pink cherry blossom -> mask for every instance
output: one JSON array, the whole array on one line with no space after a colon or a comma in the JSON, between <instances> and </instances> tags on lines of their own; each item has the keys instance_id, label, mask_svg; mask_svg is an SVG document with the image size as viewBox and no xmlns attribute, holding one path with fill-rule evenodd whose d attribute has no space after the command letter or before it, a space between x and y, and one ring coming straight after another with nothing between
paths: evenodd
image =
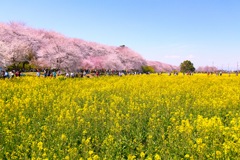
<instances>
[{"instance_id":1,"label":"pink cherry blossom","mask_svg":"<svg viewBox=\"0 0 240 160\"><path fill-rule=\"evenodd\" d=\"M157 71L160 70L169 70L175 68L170 65L165 64L158 62L154 62L145 60L142 56L124 45L118 46L110 46L92 42L85 41L80 39L72 38L68 38L61 34L53 31L48 31L41 29L35 29L28 27L22 23L12 22L8 24L0 23L0 66L7 66L15 62L19 62L26 61L26 57L30 54L34 56L35 59L29 62L41 67L58 68L63 70L74 71L81 68L90 69L104 69L123 70L136 69L140 70L142 65L154 65Z\"/></svg>"}]
</instances>

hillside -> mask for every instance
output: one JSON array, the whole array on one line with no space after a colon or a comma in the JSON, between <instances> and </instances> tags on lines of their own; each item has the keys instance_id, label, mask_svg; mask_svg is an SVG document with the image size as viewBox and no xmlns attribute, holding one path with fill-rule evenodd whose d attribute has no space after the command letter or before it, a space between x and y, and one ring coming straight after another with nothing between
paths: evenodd
<instances>
[{"instance_id":1,"label":"hillside","mask_svg":"<svg viewBox=\"0 0 240 160\"><path fill-rule=\"evenodd\" d=\"M159 62L148 61L139 54L135 52L129 48L123 45L123 46L114 47L92 42L88 42L80 39L73 38L69 38L61 34L51 31L30 28L20 23L10 23L8 24L0 23L0 66L6 66L14 62L28 61L42 67L60 68L66 70L75 70L80 68L97 69L105 68L106 69L114 69L118 70L129 69L141 69L141 66L146 65L153 65L157 71L167 71L178 68L173 66Z\"/></svg>"}]
</instances>

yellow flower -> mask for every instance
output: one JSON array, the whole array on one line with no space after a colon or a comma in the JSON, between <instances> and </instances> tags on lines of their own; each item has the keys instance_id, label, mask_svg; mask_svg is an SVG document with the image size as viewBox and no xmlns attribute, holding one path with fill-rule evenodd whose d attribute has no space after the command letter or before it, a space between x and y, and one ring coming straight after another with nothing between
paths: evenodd
<instances>
[{"instance_id":1,"label":"yellow flower","mask_svg":"<svg viewBox=\"0 0 240 160\"><path fill-rule=\"evenodd\" d=\"M198 145L202 144L202 139L201 138L197 138L196 142Z\"/></svg>"},{"instance_id":2,"label":"yellow flower","mask_svg":"<svg viewBox=\"0 0 240 160\"><path fill-rule=\"evenodd\" d=\"M46 152L44 152L42 156L44 159L47 155Z\"/></svg>"},{"instance_id":3,"label":"yellow flower","mask_svg":"<svg viewBox=\"0 0 240 160\"><path fill-rule=\"evenodd\" d=\"M190 156L191 155L187 154L183 157L188 158L190 158Z\"/></svg>"},{"instance_id":4,"label":"yellow flower","mask_svg":"<svg viewBox=\"0 0 240 160\"><path fill-rule=\"evenodd\" d=\"M91 150L87 153L90 155L91 155L95 152Z\"/></svg>"},{"instance_id":5,"label":"yellow flower","mask_svg":"<svg viewBox=\"0 0 240 160\"><path fill-rule=\"evenodd\" d=\"M143 152L141 152L140 155L141 158L144 158L145 157L145 153Z\"/></svg>"},{"instance_id":6,"label":"yellow flower","mask_svg":"<svg viewBox=\"0 0 240 160\"><path fill-rule=\"evenodd\" d=\"M64 134L61 135L61 140L63 141L67 141L68 137L67 139L67 136Z\"/></svg>"},{"instance_id":7,"label":"yellow flower","mask_svg":"<svg viewBox=\"0 0 240 160\"><path fill-rule=\"evenodd\" d=\"M97 155L94 155L93 158L93 160L99 160L101 158Z\"/></svg>"},{"instance_id":8,"label":"yellow flower","mask_svg":"<svg viewBox=\"0 0 240 160\"><path fill-rule=\"evenodd\" d=\"M161 160L161 156L157 154L156 155L155 153L154 160Z\"/></svg>"},{"instance_id":9,"label":"yellow flower","mask_svg":"<svg viewBox=\"0 0 240 160\"><path fill-rule=\"evenodd\" d=\"M129 155L128 156L128 160L135 160L136 158L136 156L131 154Z\"/></svg>"},{"instance_id":10,"label":"yellow flower","mask_svg":"<svg viewBox=\"0 0 240 160\"><path fill-rule=\"evenodd\" d=\"M221 158L222 157L222 153L220 151L216 151L216 158Z\"/></svg>"},{"instance_id":11,"label":"yellow flower","mask_svg":"<svg viewBox=\"0 0 240 160\"><path fill-rule=\"evenodd\" d=\"M43 148L43 143L42 142L38 142L38 144L37 145L39 150L42 150Z\"/></svg>"}]
</instances>

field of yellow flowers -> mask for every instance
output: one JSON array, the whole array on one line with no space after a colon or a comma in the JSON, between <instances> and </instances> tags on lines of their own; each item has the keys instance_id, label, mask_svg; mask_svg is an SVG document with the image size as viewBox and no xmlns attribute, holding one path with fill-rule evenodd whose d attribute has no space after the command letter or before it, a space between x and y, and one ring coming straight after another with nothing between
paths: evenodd
<instances>
[{"instance_id":1,"label":"field of yellow flowers","mask_svg":"<svg viewBox=\"0 0 240 160\"><path fill-rule=\"evenodd\" d=\"M110 76L89 79L85 78L79 79L67 79L60 77L55 79L49 78L25 77L12 79L0 80L0 159L91 159L95 160L100 159L150 159L154 160L165 159L236 159L240 157L240 77L233 75L214 76L198 75L189 76L145 75L135 75L122 77Z\"/></svg>"}]
</instances>

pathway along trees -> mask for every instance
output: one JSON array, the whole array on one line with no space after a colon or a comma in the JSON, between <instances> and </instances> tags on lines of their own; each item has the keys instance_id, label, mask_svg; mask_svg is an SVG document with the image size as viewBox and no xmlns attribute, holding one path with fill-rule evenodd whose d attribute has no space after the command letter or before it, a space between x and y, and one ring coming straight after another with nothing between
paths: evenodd
<instances>
[{"instance_id":1,"label":"pathway along trees","mask_svg":"<svg viewBox=\"0 0 240 160\"><path fill-rule=\"evenodd\" d=\"M192 62L188 60L186 60L180 64L180 71L183 73L194 72L195 70L194 66Z\"/></svg>"}]
</instances>

